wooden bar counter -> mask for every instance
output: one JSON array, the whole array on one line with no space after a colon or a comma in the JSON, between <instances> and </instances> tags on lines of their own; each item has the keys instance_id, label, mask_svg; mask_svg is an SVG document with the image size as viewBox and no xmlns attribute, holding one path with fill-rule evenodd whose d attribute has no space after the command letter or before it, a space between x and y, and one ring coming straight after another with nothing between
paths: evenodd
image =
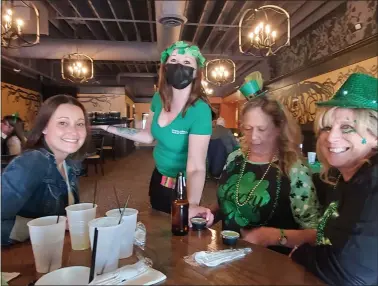
<instances>
[{"instance_id":1,"label":"wooden bar counter","mask_svg":"<svg viewBox=\"0 0 378 286\"><path fill-rule=\"evenodd\" d=\"M147 229L146 249L141 253L153 261L153 267L165 274L168 278L161 284L170 285L273 285L323 285L322 282L302 267L293 262L288 257L259 246L239 240L236 247L251 247L253 252L241 259L212 268L191 266L184 261L184 257L198 251L226 249L230 247L223 245L219 232L210 228L202 232L192 231L185 237L172 236L170 230L170 216L153 210L138 214L138 220L144 223ZM34 259L30 242L26 242L2 249L2 272L21 272L20 276L10 281L9 285L27 285L43 276L35 272ZM67 230L64 247L62 267L83 265L90 267L91 250L79 251L73 251L71 248L69 234ZM131 258L120 260L120 266L133 263L137 260L135 254Z\"/></svg>"}]
</instances>

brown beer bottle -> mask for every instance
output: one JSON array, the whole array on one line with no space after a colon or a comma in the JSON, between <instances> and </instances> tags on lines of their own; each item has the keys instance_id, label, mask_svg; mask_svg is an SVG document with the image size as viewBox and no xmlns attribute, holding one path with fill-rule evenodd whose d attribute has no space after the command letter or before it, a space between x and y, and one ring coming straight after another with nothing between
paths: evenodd
<instances>
[{"instance_id":1,"label":"brown beer bottle","mask_svg":"<svg viewBox=\"0 0 378 286\"><path fill-rule=\"evenodd\" d=\"M181 171L176 178L175 193L176 199L172 201L171 210L172 234L179 236L183 236L187 234L189 230L188 221L189 202L188 202L186 194L186 184L185 179Z\"/></svg>"}]
</instances>

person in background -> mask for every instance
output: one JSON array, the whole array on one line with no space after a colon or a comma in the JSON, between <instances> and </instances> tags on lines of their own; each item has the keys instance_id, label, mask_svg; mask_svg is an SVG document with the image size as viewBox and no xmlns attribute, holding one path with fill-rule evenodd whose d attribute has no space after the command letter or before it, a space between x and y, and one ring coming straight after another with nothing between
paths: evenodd
<instances>
[{"instance_id":1,"label":"person in background","mask_svg":"<svg viewBox=\"0 0 378 286\"><path fill-rule=\"evenodd\" d=\"M235 150L238 144L233 135L231 131L227 128L225 128L225 123L224 118L220 117L212 122L216 122L213 127L213 131L209 145L207 156L208 166L208 174L217 179L218 179L222 171L227 159L228 155Z\"/></svg>"},{"instance_id":2,"label":"person in background","mask_svg":"<svg viewBox=\"0 0 378 286\"><path fill-rule=\"evenodd\" d=\"M292 254L292 259L301 264L324 281L328 285L378 285L378 113L377 93L378 80L371 76L357 73L351 75L336 93L331 100L317 103L318 109L315 121L315 130L317 137L317 155L323 166L320 175L316 175L314 182L317 189L319 200L325 210L318 227L316 245L304 244L295 249Z\"/></svg>"},{"instance_id":3,"label":"person in background","mask_svg":"<svg viewBox=\"0 0 378 286\"><path fill-rule=\"evenodd\" d=\"M197 46L179 41L162 52L159 76L159 91L154 94L147 122L144 130L110 126L106 125L100 126L103 130L138 142L147 143L157 142L153 154L156 166L151 178L149 191L150 201L152 208L163 212L170 213L176 177L179 172L185 172L187 179L188 200L190 204L189 217L201 214L209 220L212 215L207 208L199 207L206 176L206 155L212 130L211 107L201 83L202 77L202 70L205 60Z\"/></svg>"},{"instance_id":4,"label":"person in background","mask_svg":"<svg viewBox=\"0 0 378 286\"><path fill-rule=\"evenodd\" d=\"M240 233L242 238L248 242L261 245L284 254L289 254L292 248L299 243L306 242L314 243L316 238L316 231L319 215L319 207L310 172L307 166L299 148L301 137L300 128L285 108L276 100L261 92L262 81L259 85L256 80L252 79L239 89L248 100L245 104L241 114L241 130L243 134L241 141L241 148L230 154L221 176L217 193L218 203L212 209L217 218L222 219L222 229L227 230L232 230Z\"/></svg>"},{"instance_id":5,"label":"person in background","mask_svg":"<svg viewBox=\"0 0 378 286\"><path fill-rule=\"evenodd\" d=\"M216 125L214 126L213 131L211 136L211 140L214 140L220 138L223 143L226 149L227 153L228 154L229 154L235 150L235 149L238 145L238 143L232 133L231 130L225 127L225 122L224 118L220 117L216 120Z\"/></svg>"},{"instance_id":6,"label":"person in background","mask_svg":"<svg viewBox=\"0 0 378 286\"><path fill-rule=\"evenodd\" d=\"M89 123L84 107L78 100L73 97L65 95L57 95L46 100L40 109L28 139L26 149L22 154L14 159L5 169L1 178L2 183L1 198L1 245L9 245L18 241L24 241L29 237L27 222L35 218L52 215L65 215L65 206L79 202L77 178L80 173L80 163L75 160L85 153Z\"/></svg>"},{"instance_id":7,"label":"person in background","mask_svg":"<svg viewBox=\"0 0 378 286\"><path fill-rule=\"evenodd\" d=\"M4 117L1 121L1 154L4 155L9 155L8 146L7 142L9 139L9 135L11 135L13 131L14 127L10 124L9 119L10 118ZM12 117L11 120L14 118L11 116Z\"/></svg>"},{"instance_id":8,"label":"person in background","mask_svg":"<svg viewBox=\"0 0 378 286\"><path fill-rule=\"evenodd\" d=\"M16 114L7 116L5 116L3 120L12 127L12 129L11 133L7 136L3 154L6 155L12 155L12 156L21 154L22 150L26 143L26 138L24 132L24 122L19 118L17 112Z\"/></svg>"}]
</instances>

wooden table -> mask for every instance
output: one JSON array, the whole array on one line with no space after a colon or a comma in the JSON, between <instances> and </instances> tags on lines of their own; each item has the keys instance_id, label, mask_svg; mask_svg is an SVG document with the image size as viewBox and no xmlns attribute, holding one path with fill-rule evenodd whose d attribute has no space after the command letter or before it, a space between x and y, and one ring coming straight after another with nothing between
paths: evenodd
<instances>
[{"instance_id":1,"label":"wooden table","mask_svg":"<svg viewBox=\"0 0 378 286\"><path fill-rule=\"evenodd\" d=\"M166 275L168 279L162 284L171 285L223 285L249 285L258 284L271 285L276 284L295 285L318 285L323 283L302 267L292 262L290 258L262 247L239 240L236 247L252 247L253 252L239 260L213 268L191 266L184 261L183 257L202 250L217 250L230 248L224 245L218 231L210 229L201 232L191 231L187 236L181 237L172 236L170 230L170 216L153 210L138 214L138 220L144 223L147 229L147 237L146 248L143 254L154 262L153 267ZM2 272L18 272L22 274L17 278L10 281L9 285L26 285L42 276L35 272L34 260L30 241L2 249ZM67 232L64 246L63 261L63 267L81 265L90 267L91 250L73 251L70 245L69 233ZM127 259L120 260L120 266L136 262L135 256Z\"/></svg>"}]
</instances>

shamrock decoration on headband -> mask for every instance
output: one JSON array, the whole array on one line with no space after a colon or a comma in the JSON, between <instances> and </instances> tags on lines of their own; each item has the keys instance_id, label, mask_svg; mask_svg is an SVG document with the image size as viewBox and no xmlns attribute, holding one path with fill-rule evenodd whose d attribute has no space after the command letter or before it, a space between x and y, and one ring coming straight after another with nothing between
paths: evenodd
<instances>
[{"instance_id":1,"label":"shamrock decoration on headband","mask_svg":"<svg viewBox=\"0 0 378 286\"><path fill-rule=\"evenodd\" d=\"M239 91L245 96L247 100L250 100L258 96L264 95L267 91L262 91L263 84L263 80L262 75L259 71L255 71L250 74L246 77L245 78L245 83L240 87Z\"/></svg>"},{"instance_id":2,"label":"shamrock decoration on headband","mask_svg":"<svg viewBox=\"0 0 378 286\"><path fill-rule=\"evenodd\" d=\"M160 63L165 63L170 55L172 54L174 50L178 49L178 54L184 55L185 54L192 56L197 59L197 63L200 67L204 67L205 62L206 60L201 53L198 47L194 45L190 45L186 43L183 41L178 41L172 45L162 52L160 61L162 62Z\"/></svg>"}]
</instances>

